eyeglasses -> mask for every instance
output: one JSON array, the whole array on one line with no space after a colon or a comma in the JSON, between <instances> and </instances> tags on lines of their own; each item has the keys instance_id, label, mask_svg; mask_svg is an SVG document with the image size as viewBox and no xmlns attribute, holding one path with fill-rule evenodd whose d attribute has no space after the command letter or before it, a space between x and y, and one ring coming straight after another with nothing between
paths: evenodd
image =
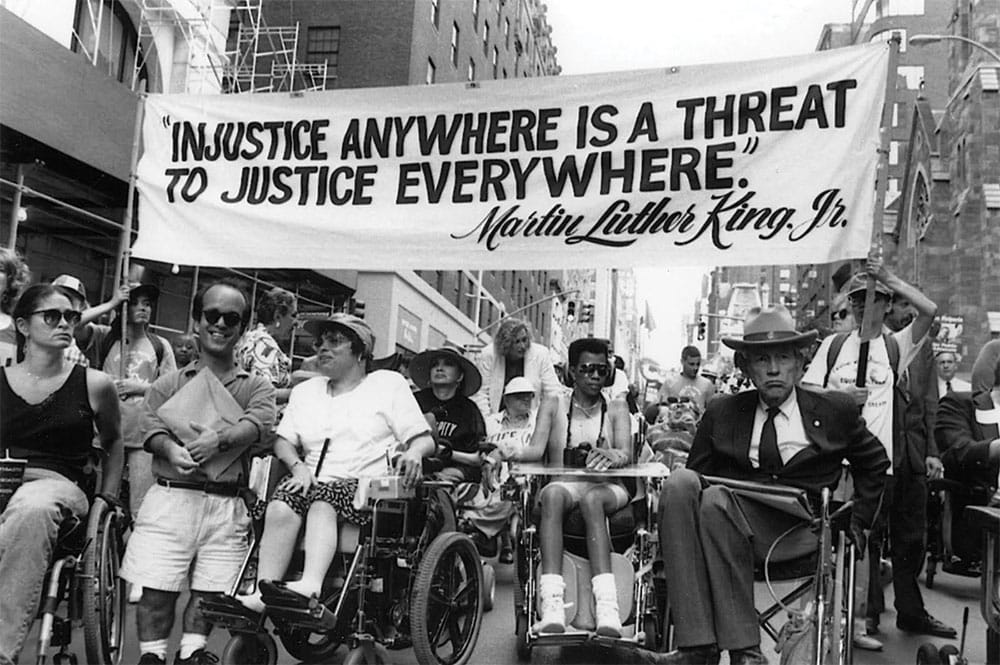
<instances>
[{"instance_id":1,"label":"eyeglasses","mask_svg":"<svg viewBox=\"0 0 1000 665\"><path fill-rule=\"evenodd\" d=\"M686 396L679 397L671 396L666 398L666 404L674 404L689 403L692 401L690 397Z\"/></svg>"},{"instance_id":2,"label":"eyeglasses","mask_svg":"<svg viewBox=\"0 0 1000 665\"><path fill-rule=\"evenodd\" d=\"M334 348L351 343L351 339L342 333L336 332L327 332L322 334L319 338L314 341L314 348L318 350L320 348L324 345Z\"/></svg>"},{"instance_id":3,"label":"eyeglasses","mask_svg":"<svg viewBox=\"0 0 1000 665\"><path fill-rule=\"evenodd\" d=\"M52 308L53 309L37 310L31 314L41 314L46 325L53 327L57 326L64 319L69 326L74 327L80 323L81 319L81 312L73 309L63 310Z\"/></svg>"},{"instance_id":4,"label":"eyeglasses","mask_svg":"<svg viewBox=\"0 0 1000 665\"><path fill-rule=\"evenodd\" d=\"M848 309L844 308L834 312L833 311L832 318L834 321L846 319L850 312Z\"/></svg>"},{"instance_id":5,"label":"eyeglasses","mask_svg":"<svg viewBox=\"0 0 1000 665\"><path fill-rule=\"evenodd\" d=\"M582 364L577 366L577 372L586 375L596 374L602 378L606 377L609 373L609 365L600 363L592 363L590 364Z\"/></svg>"},{"instance_id":6,"label":"eyeglasses","mask_svg":"<svg viewBox=\"0 0 1000 665\"><path fill-rule=\"evenodd\" d=\"M241 323L243 319L242 313L230 311L224 312L214 309L206 309L201 313L208 324L213 325L217 323L221 319L226 327L233 327Z\"/></svg>"}]
</instances>

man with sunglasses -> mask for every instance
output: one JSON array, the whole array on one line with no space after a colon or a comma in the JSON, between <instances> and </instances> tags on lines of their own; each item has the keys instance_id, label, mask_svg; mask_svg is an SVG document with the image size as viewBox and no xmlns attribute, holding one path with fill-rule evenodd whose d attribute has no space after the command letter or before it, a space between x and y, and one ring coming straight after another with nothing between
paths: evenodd
<instances>
[{"instance_id":1,"label":"man with sunglasses","mask_svg":"<svg viewBox=\"0 0 1000 665\"><path fill-rule=\"evenodd\" d=\"M927 296L885 268L880 255L873 254L868 259L865 271L855 274L844 288L857 326L852 332L829 336L824 339L802 381L817 388L843 392L852 397L869 428L879 439L893 463L890 479L886 489L885 508L874 531L882 533L887 518L892 562L897 628L905 632L955 638L956 631L933 617L926 610L917 580L922 565L926 530L927 475L940 475L941 466L935 443L922 412L927 380L919 371L910 372L926 341L937 307ZM876 634L883 602L877 569L877 538L873 538L866 629L868 635ZM866 315L880 327L885 323L892 326L868 341L864 387L857 386L862 341L860 331ZM870 310L865 310L869 274L875 278L874 299ZM866 636L855 634L855 642L864 648Z\"/></svg>"},{"instance_id":2,"label":"man with sunglasses","mask_svg":"<svg viewBox=\"0 0 1000 665\"><path fill-rule=\"evenodd\" d=\"M144 590L137 610L140 664L165 663L168 637L174 622L176 601L182 588L189 587L191 596L183 616L183 633L175 664L200 665L215 663L218 657L204 650L211 627L202 616L198 604L207 594L230 591L245 555L250 521L244 501L251 445L265 441L275 418L275 389L264 376L237 367L234 350L249 320L250 300L238 283L222 279L205 287L195 297L191 311L201 350L196 360L180 370L162 376L148 389L141 428L145 448L154 454L152 471L157 482L148 492L136 519L120 575ZM203 370L214 375L243 411L233 425L192 422L185 442L160 418L159 409Z\"/></svg>"}]
</instances>

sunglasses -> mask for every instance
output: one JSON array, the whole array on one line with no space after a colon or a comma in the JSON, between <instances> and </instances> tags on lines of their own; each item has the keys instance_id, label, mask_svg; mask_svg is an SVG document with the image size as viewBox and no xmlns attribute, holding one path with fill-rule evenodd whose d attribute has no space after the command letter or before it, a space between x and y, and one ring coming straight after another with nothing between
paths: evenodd
<instances>
[{"instance_id":1,"label":"sunglasses","mask_svg":"<svg viewBox=\"0 0 1000 665\"><path fill-rule=\"evenodd\" d=\"M74 327L80 323L81 319L81 312L73 309L63 310L52 308L53 309L36 310L31 314L41 314L46 325L53 327L57 326L64 319L69 326Z\"/></svg>"},{"instance_id":2,"label":"sunglasses","mask_svg":"<svg viewBox=\"0 0 1000 665\"><path fill-rule=\"evenodd\" d=\"M590 364L582 364L577 366L577 372L581 374L588 375L595 374L599 377L604 378L609 374L610 367L606 364L600 363L592 363Z\"/></svg>"},{"instance_id":3,"label":"sunglasses","mask_svg":"<svg viewBox=\"0 0 1000 665\"><path fill-rule=\"evenodd\" d=\"M201 313L205 320L210 325L214 325L221 319L226 327L234 327L241 323L243 319L242 313L238 312L224 312L214 309L206 309Z\"/></svg>"},{"instance_id":4,"label":"sunglasses","mask_svg":"<svg viewBox=\"0 0 1000 665\"><path fill-rule=\"evenodd\" d=\"M314 348L319 350L324 344L332 348L342 346L346 344L350 344L352 340L342 333L328 333L322 334L320 338L314 341Z\"/></svg>"},{"instance_id":5,"label":"sunglasses","mask_svg":"<svg viewBox=\"0 0 1000 665\"><path fill-rule=\"evenodd\" d=\"M832 318L834 321L846 319L850 312L848 309L844 308L834 312L833 311Z\"/></svg>"},{"instance_id":6,"label":"sunglasses","mask_svg":"<svg viewBox=\"0 0 1000 665\"><path fill-rule=\"evenodd\" d=\"M678 404L689 403L693 400L688 396L678 397L671 396L666 398L666 404Z\"/></svg>"}]
</instances>

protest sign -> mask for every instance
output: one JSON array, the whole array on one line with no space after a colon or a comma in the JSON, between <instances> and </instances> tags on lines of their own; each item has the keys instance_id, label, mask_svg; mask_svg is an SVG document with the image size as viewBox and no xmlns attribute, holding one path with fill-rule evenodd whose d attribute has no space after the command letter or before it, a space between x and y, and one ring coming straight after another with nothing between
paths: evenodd
<instances>
[{"instance_id":1,"label":"protest sign","mask_svg":"<svg viewBox=\"0 0 1000 665\"><path fill-rule=\"evenodd\" d=\"M769 60L603 74L286 94L147 96L136 185L140 194L137 257L196 265L353 269L456 268L518 269L660 265L723 265L821 263L866 256L871 239L880 111L884 98L889 45L874 44Z\"/></svg>"}]
</instances>

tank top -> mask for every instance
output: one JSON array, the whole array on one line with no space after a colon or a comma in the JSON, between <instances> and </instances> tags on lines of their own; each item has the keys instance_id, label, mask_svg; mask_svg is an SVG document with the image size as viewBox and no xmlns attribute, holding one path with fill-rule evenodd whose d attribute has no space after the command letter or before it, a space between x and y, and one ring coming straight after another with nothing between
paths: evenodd
<instances>
[{"instance_id":1,"label":"tank top","mask_svg":"<svg viewBox=\"0 0 1000 665\"><path fill-rule=\"evenodd\" d=\"M5 369L0 369L0 438L12 457L27 459L29 467L46 469L58 472L77 484L85 485L94 434L94 414L89 401L85 368L76 364L62 386L38 404L30 404L12 390L8 382Z\"/></svg>"}]
</instances>

